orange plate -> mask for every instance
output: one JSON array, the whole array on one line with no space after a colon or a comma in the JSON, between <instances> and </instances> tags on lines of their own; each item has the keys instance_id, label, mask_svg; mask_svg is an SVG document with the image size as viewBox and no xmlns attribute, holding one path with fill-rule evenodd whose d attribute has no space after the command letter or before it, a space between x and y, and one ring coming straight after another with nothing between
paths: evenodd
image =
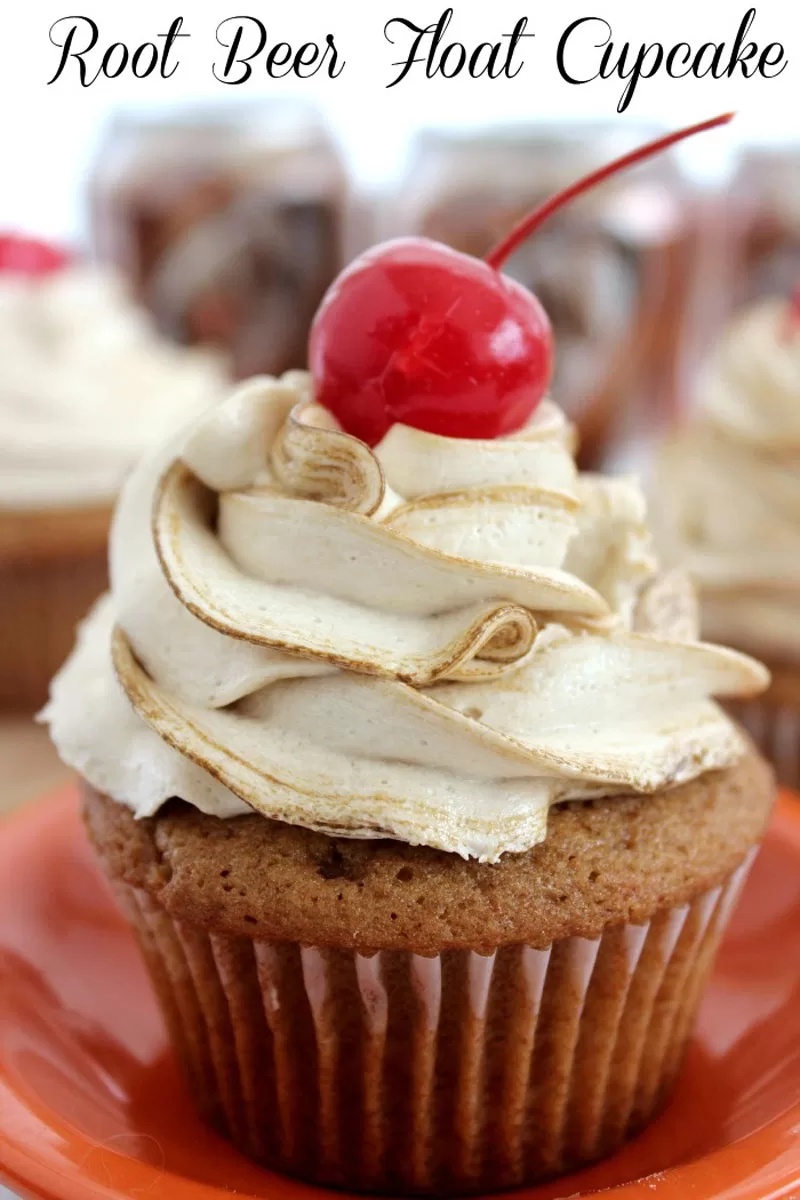
<instances>
[{"instance_id":1,"label":"orange plate","mask_svg":"<svg viewBox=\"0 0 800 1200\"><path fill-rule=\"evenodd\" d=\"M75 791L68 788L3 823L0 841L0 1175L25 1195L53 1200L143 1200L212 1200L227 1196L289 1200L332 1195L255 1167L200 1123L179 1078L137 949L95 867L79 824ZM800 1196L800 801L784 795L720 956L677 1095L663 1116L615 1157L580 1174L519 1193L528 1200L554 1200L609 1188L619 1200L797 1200Z\"/></svg>"}]
</instances>

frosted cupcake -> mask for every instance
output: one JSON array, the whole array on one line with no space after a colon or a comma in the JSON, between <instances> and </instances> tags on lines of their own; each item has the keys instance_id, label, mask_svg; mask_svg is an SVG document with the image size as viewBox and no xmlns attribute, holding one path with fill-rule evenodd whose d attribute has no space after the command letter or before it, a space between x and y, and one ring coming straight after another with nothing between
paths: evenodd
<instances>
[{"instance_id":1,"label":"frosted cupcake","mask_svg":"<svg viewBox=\"0 0 800 1200\"><path fill-rule=\"evenodd\" d=\"M704 980L773 803L771 772L712 698L758 694L769 676L751 657L697 641L692 594L682 577L658 572L637 485L576 472L572 431L559 408L543 396L552 357L547 319L536 298L493 268L431 241L410 239L374 248L341 275L316 316L308 351L312 371L246 384L135 470L122 492L111 534L111 591L83 626L75 652L54 682L45 717L63 758L82 774L88 832L142 946L178 1057L204 1116L255 1160L316 1182L400 1194L462 1194L533 1182L607 1154L662 1106L679 1069Z\"/></svg>"},{"instance_id":2,"label":"frosted cupcake","mask_svg":"<svg viewBox=\"0 0 800 1200\"><path fill-rule=\"evenodd\" d=\"M342 1186L425 1192L470 1191L530 1181L605 1154L660 1107L678 1070L705 974L773 801L769 773L710 697L757 693L767 674L749 658L695 641L690 601L678 579L657 574L635 485L574 473L568 424L548 403L517 436L490 442L448 439L396 425L374 451L341 433L311 398L305 376L238 390L171 449L140 466L123 490L111 538L112 591L84 626L74 655L54 683L47 718L60 755L83 775L89 832L145 952L175 1045L204 1115L247 1153L282 1170Z\"/></svg>"},{"instance_id":3,"label":"frosted cupcake","mask_svg":"<svg viewBox=\"0 0 800 1200\"><path fill-rule=\"evenodd\" d=\"M126 474L148 446L156 444L223 393L225 375L219 362L207 353L179 350L162 341L113 276L89 267L63 266L43 276L0 273L0 706L33 709L45 699L48 681L69 650L77 621L107 584L106 542L112 503Z\"/></svg>"},{"instance_id":4,"label":"frosted cupcake","mask_svg":"<svg viewBox=\"0 0 800 1200\"><path fill-rule=\"evenodd\" d=\"M736 708L737 714L774 763L783 782L800 787L800 322L796 305L772 298L743 313L728 330L698 382L696 412L683 429L678 430L663 449L657 479L659 537L667 560L684 562L699 585L704 633L762 657L770 666L773 684L765 695Z\"/></svg>"}]
</instances>

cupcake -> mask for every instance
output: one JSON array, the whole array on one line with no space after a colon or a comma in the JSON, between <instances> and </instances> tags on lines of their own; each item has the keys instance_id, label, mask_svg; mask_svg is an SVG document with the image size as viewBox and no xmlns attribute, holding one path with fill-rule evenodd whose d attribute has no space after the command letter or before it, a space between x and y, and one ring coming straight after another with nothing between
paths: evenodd
<instances>
[{"instance_id":1,"label":"cupcake","mask_svg":"<svg viewBox=\"0 0 800 1200\"><path fill-rule=\"evenodd\" d=\"M744 312L733 322L698 379L696 411L663 447L657 472L657 530L666 561L684 562L696 581L701 599L703 633L761 657L771 667L772 685L762 697L735 705L733 710L774 764L781 781L800 788L800 508L800 316L797 305L773 297Z\"/></svg>"},{"instance_id":2,"label":"cupcake","mask_svg":"<svg viewBox=\"0 0 800 1200\"><path fill-rule=\"evenodd\" d=\"M263 372L275 374L303 365L309 326L321 298L341 266L350 219L346 173L319 113L301 103L283 101L181 112L122 115L111 126L94 168L90 187L94 244L101 259L114 262L133 285L137 297L153 314L161 330L178 341L215 346L227 354L237 379Z\"/></svg>"},{"instance_id":3,"label":"cupcake","mask_svg":"<svg viewBox=\"0 0 800 1200\"><path fill-rule=\"evenodd\" d=\"M770 774L709 696L758 692L767 676L750 658L695 641L684 585L656 573L635 484L574 473L568 424L548 403L518 435L493 441L447 439L397 424L374 450L338 431L302 375L247 385L210 413L178 444L139 467L124 488L111 536L112 591L83 626L77 650L55 681L46 715L61 756L82 773L89 835L141 942L177 1052L204 1115L248 1154L276 1168L327 1183L389 1191L464 1192L532 1181L606 1153L660 1108L678 1069L705 974L772 803Z\"/></svg>"},{"instance_id":4,"label":"cupcake","mask_svg":"<svg viewBox=\"0 0 800 1200\"><path fill-rule=\"evenodd\" d=\"M106 543L112 503L126 474L149 445L156 444L223 393L225 380L221 365L208 354L175 349L160 339L113 275L87 267L56 264L47 274L0 272L0 707L35 710L46 698L48 681L71 648L76 624L92 601L107 587Z\"/></svg>"},{"instance_id":5,"label":"cupcake","mask_svg":"<svg viewBox=\"0 0 800 1200\"><path fill-rule=\"evenodd\" d=\"M317 1183L397 1194L464 1194L535 1182L605 1155L661 1108L678 1073L705 977L774 801L771 771L712 697L750 696L765 688L768 673L750 657L697 640L692 592L683 576L658 570L637 484L576 471L572 430L560 409L544 396L551 354L546 319L535 298L492 268L435 243L413 239L376 248L347 269L324 301L309 339L311 372L248 382L139 465L123 489L111 532L111 590L83 624L75 651L54 682L45 716L62 757L81 773L87 831L140 943L186 1080L206 1119L254 1160Z\"/></svg>"}]
</instances>

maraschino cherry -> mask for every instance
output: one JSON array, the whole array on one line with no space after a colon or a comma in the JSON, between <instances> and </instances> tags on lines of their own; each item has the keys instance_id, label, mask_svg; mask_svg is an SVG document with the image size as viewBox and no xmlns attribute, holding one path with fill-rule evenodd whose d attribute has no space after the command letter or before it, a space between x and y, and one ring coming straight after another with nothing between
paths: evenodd
<instances>
[{"instance_id":1,"label":"maraschino cherry","mask_svg":"<svg viewBox=\"0 0 800 1200\"><path fill-rule=\"evenodd\" d=\"M37 239L12 233L0 233L0 274L13 274L31 277L42 277L62 269L69 263L69 257L63 250Z\"/></svg>"},{"instance_id":2,"label":"maraschino cherry","mask_svg":"<svg viewBox=\"0 0 800 1200\"><path fill-rule=\"evenodd\" d=\"M309 362L318 401L336 416L344 430L374 446L396 422L450 437L492 439L522 427L545 394L553 371L552 329L541 303L527 288L501 273L500 268L521 243L562 206L610 176L660 152L691 135L728 123L734 115L729 113L657 139L597 170L553 197L527 215L483 261L428 238L408 237L379 244L355 259L331 285L318 310L309 335Z\"/></svg>"}]
</instances>

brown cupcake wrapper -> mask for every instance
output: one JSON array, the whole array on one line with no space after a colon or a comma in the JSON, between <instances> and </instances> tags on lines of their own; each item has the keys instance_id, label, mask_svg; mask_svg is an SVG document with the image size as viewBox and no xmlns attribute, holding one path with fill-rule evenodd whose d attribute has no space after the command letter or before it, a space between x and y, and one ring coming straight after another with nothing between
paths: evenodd
<instances>
[{"instance_id":1,"label":"brown cupcake wrapper","mask_svg":"<svg viewBox=\"0 0 800 1200\"><path fill-rule=\"evenodd\" d=\"M216 935L170 917L148 892L117 883L118 894L141 942L179 1060L204 1117L247 1155L281 1171L320 1183L387 1192L456 1194L514 1186L552 1176L601 1157L646 1123L665 1101L680 1067L705 978L755 850L726 882L683 906L659 912L647 924L612 927L595 939L567 937L542 950L525 945L503 946L489 956L457 949L430 958L398 950L369 954Z\"/></svg>"},{"instance_id":2,"label":"brown cupcake wrapper","mask_svg":"<svg viewBox=\"0 0 800 1200\"><path fill-rule=\"evenodd\" d=\"M789 704L776 703L768 691L765 696L745 701L732 701L725 704L726 710L745 729L761 752L773 764L779 784L800 791L800 710Z\"/></svg>"},{"instance_id":3,"label":"brown cupcake wrapper","mask_svg":"<svg viewBox=\"0 0 800 1200\"><path fill-rule=\"evenodd\" d=\"M106 551L104 545L85 555L13 561L0 564L0 711L34 711L46 701L50 680L66 658L74 643L76 626L108 584Z\"/></svg>"}]
</instances>

